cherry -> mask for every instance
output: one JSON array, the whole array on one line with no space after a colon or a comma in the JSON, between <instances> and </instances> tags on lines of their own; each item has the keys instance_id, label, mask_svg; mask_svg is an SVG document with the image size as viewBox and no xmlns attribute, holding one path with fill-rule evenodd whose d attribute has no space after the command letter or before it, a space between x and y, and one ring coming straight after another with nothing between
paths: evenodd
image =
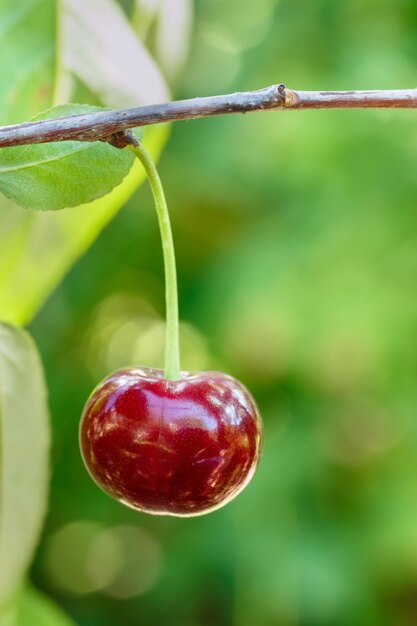
<instances>
[{"instance_id":1,"label":"cherry","mask_svg":"<svg viewBox=\"0 0 417 626\"><path fill-rule=\"evenodd\" d=\"M161 370L142 368L132 368L117 371L104 380L94 391L87 402L81 421L80 440L83 458L92 477L104 491L132 508L149 513L182 516L194 516L216 509L230 501L246 486L253 476L259 460L262 436L261 419L253 399L243 385L230 376L216 372L182 373L180 380L166 380Z\"/></svg>"},{"instance_id":2,"label":"cherry","mask_svg":"<svg viewBox=\"0 0 417 626\"><path fill-rule=\"evenodd\" d=\"M95 481L108 493L128 506L147 513L187 516L198 515L218 508L233 499L250 481L259 462L262 434L261 418L249 392L234 378L218 372L180 372L178 297L174 247L168 210L162 185L154 163L143 145L138 143L129 147L144 166L152 191L161 234L165 273L166 297L165 371L146 368L122 369L109 376L93 391L83 412L80 430L81 451L87 468Z\"/></svg>"}]
</instances>

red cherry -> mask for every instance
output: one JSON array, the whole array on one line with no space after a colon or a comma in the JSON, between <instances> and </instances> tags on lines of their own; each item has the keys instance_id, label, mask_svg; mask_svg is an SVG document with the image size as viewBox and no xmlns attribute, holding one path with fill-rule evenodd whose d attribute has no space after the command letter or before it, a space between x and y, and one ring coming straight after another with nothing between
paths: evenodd
<instances>
[{"instance_id":1,"label":"red cherry","mask_svg":"<svg viewBox=\"0 0 417 626\"><path fill-rule=\"evenodd\" d=\"M83 413L80 430L80 442L84 461L92 477L104 491L132 508L149 513L183 516L198 515L218 508L230 501L246 486L253 476L259 461L262 438L262 422L254 401L243 385L230 376L218 372L184 373L179 381L166 380L162 371L145 368L131 368L115 372L102 382L90 396Z\"/></svg>"}]
</instances>

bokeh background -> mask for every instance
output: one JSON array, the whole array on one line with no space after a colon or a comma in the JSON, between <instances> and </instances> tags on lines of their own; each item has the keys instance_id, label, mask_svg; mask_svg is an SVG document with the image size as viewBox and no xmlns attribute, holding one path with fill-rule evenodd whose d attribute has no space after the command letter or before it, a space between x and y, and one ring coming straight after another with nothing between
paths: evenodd
<instances>
[{"instance_id":1,"label":"bokeh background","mask_svg":"<svg viewBox=\"0 0 417 626\"><path fill-rule=\"evenodd\" d=\"M229 507L197 519L154 518L123 508L96 488L81 463L77 444L78 421L86 397L101 378L124 364L162 366L164 289L159 233L148 188L142 186L61 283L29 327L41 350L48 380L53 429L53 469L49 514L32 573L33 581L66 609L80 626L361 626L414 626L417 622L417 570L416 271L417 125L414 111L314 111L263 113L176 124L159 164L171 210L177 252L182 326L183 369L221 369L241 379L255 395L265 421L265 447L259 470L251 485ZM175 98L258 88L281 81L296 89L408 88L416 85L417 45L417 4L411 0L198 0L195 5L190 49L183 70L170 77ZM167 23L164 38L175 37L175 24ZM130 15L133 3L125 1L122 8Z\"/></svg>"}]
</instances>

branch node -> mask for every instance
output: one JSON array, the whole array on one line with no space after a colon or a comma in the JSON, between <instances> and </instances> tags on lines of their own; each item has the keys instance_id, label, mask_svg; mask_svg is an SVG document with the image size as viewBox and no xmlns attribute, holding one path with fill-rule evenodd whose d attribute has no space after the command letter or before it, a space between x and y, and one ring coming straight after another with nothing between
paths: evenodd
<instances>
[{"instance_id":1,"label":"branch node","mask_svg":"<svg viewBox=\"0 0 417 626\"><path fill-rule=\"evenodd\" d=\"M130 145L137 147L139 145L139 141L131 130L121 131L115 132L111 134L106 137L101 138L100 141L104 141L117 148L122 149Z\"/></svg>"},{"instance_id":2,"label":"branch node","mask_svg":"<svg viewBox=\"0 0 417 626\"><path fill-rule=\"evenodd\" d=\"M285 106L285 92L286 88L284 84L279 84L274 86L273 97L273 108L281 108Z\"/></svg>"},{"instance_id":3,"label":"branch node","mask_svg":"<svg viewBox=\"0 0 417 626\"><path fill-rule=\"evenodd\" d=\"M285 96L284 107L289 108L293 107L294 106L299 102L299 98L297 94L293 91L284 87Z\"/></svg>"}]
</instances>

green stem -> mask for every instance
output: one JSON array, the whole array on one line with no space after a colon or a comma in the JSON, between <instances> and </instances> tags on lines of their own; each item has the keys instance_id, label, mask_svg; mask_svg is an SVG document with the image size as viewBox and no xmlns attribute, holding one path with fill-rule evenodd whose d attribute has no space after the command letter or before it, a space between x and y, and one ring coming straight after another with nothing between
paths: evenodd
<instances>
[{"instance_id":1,"label":"green stem","mask_svg":"<svg viewBox=\"0 0 417 626\"><path fill-rule=\"evenodd\" d=\"M165 378L169 380L180 380L179 323L177 281L174 245L168 209L165 196L160 178L155 165L152 159L141 142L138 146L128 146L141 162L146 172L152 192L158 219L162 243L165 277L166 317L165 371Z\"/></svg>"}]
</instances>

